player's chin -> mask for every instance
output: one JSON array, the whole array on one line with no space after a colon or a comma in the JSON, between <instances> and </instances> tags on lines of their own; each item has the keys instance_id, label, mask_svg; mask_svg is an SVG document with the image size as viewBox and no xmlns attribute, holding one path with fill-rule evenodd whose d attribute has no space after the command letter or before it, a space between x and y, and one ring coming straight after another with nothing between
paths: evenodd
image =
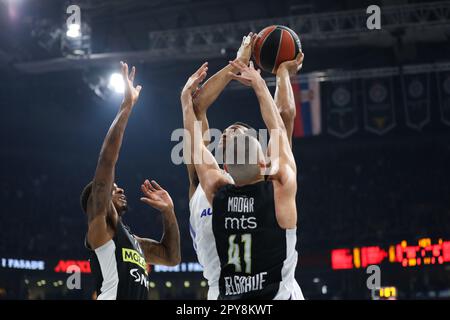
<instances>
[{"instance_id":1,"label":"player's chin","mask_svg":"<svg viewBox=\"0 0 450 320\"><path fill-rule=\"evenodd\" d=\"M127 202L121 202L120 209L120 215L121 215L125 214L128 210L128 206Z\"/></svg>"}]
</instances>

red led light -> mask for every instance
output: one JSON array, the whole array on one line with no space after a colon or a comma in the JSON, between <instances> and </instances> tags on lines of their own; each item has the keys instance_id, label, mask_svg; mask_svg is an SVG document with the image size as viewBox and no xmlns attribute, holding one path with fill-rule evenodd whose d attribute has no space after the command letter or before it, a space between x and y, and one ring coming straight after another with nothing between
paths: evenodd
<instances>
[{"instance_id":1,"label":"red led light","mask_svg":"<svg viewBox=\"0 0 450 320\"><path fill-rule=\"evenodd\" d=\"M353 262L353 258L350 249L334 249L336 250L332 250L331 255L332 269L351 269L354 267Z\"/></svg>"},{"instance_id":2,"label":"red led light","mask_svg":"<svg viewBox=\"0 0 450 320\"><path fill-rule=\"evenodd\" d=\"M377 246L373 246L369 247L362 247L361 250L361 264L363 267L367 267L368 265L379 264L387 257L387 252L381 248Z\"/></svg>"},{"instance_id":3,"label":"red led light","mask_svg":"<svg viewBox=\"0 0 450 320\"><path fill-rule=\"evenodd\" d=\"M450 262L450 241L445 241L444 243L443 241L442 248L443 258L444 262Z\"/></svg>"},{"instance_id":4,"label":"red led light","mask_svg":"<svg viewBox=\"0 0 450 320\"><path fill-rule=\"evenodd\" d=\"M91 273L91 269L89 261L81 260L76 260L78 261L72 260L60 260L56 266L55 265L54 271L57 272L66 273L69 267L76 265L79 268L81 273Z\"/></svg>"},{"instance_id":5,"label":"red led light","mask_svg":"<svg viewBox=\"0 0 450 320\"><path fill-rule=\"evenodd\" d=\"M431 244L431 239L428 238L417 241L419 245L408 245L405 240L398 244L386 246L389 248L389 260L387 260L388 255L388 251L379 246L372 246L358 247L358 263L364 268L370 265L378 265L384 262L385 259L391 263L398 263L405 267L410 267L433 264L442 264L450 262L450 241L443 241L441 238L437 244ZM340 249L332 250L332 269L352 269L360 266L359 265L355 266L356 261L353 260L352 252L356 249Z\"/></svg>"}]
</instances>

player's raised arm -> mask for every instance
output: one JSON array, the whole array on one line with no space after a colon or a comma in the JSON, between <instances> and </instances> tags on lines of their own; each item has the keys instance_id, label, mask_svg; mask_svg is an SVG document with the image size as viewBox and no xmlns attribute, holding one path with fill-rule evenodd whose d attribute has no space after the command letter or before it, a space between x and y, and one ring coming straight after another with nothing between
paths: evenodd
<instances>
[{"instance_id":1,"label":"player's raised arm","mask_svg":"<svg viewBox=\"0 0 450 320\"><path fill-rule=\"evenodd\" d=\"M111 238L107 231L106 216L111 205L111 198L115 172L115 166L118 159L124 133L129 117L134 106L138 99L141 88L141 86L134 87L133 83L135 75L135 68L133 67L130 74L126 63L121 62L121 68L122 74L125 84L125 94L124 99L116 116L106 136L101 149L92 185L92 192L88 202L87 212L89 221L88 239L89 243L93 249L105 243Z\"/></svg>"},{"instance_id":2,"label":"player's raised arm","mask_svg":"<svg viewBox=\"0 0 450 320\"><path fill-rule=\"evenodd\" d=\"M199 118L202 116L223 91L228 84L232 79L229 74L229 72L236 74L239 70L239 69L229 64L223 68L207 80L201 87L196 90L196 94L194 96L194 109ZM244 36L240 47L237 53L235 61L239 61L245 64L249 63L252 51L252 48L256 35L251 32L246 36Z\"/></svg>"},{"instance_id":3,"label":"player's raised arm","mask_svg":"<svg viewBox=\"0 0 450 320\"><path fill-rule=\"evenodd\" d=\"M296 110L295 99L290 78L296 75L299 70L301 69L304 57L304 55L301 51L294 60L288 61L281 63L276 72L276 88L274 98L275 103L277 106L286 129L287 135L292 148L292 137L294 125L294 121L296 114Z\"/></svg>"},{"instance_id":4,"label":"player's raised arm","mask_svg":"<svg viewBox=\"0 0 450 320\"><path fill-rule=\"evenodd\" d=\"M151 239L136 237L143 250L146 262L154 265L156 264L161 265L174 266L180 263L181 259L180 246L180 235L177 220L175 214L173 202L168 192L161 187L156 181L144 180L146 181L140 186L144 196L141 199L141 201L160 211L163 217L163 235L160 241L158 241Z\"/></svg>"},{"instance_id":5,"label":"player's raised arm","mask_svg":"<svg viewBox=\"0 0 450 320\"><path fill-rule=\"evenodd\" d=\"M268 154L270 154L274 143L278 143L278 155L273 155L277 163L271 163L280 169L282 164L286 164L295 170L295 162L287 135L286 128L271 94L264 80L260 74L260 70L255 70L252 62L247 66L239 62L229 62L240 70L240 75L231 75L234 79L245 85L253 88L257 97L260 107L261 114L264 122L270 134L270 139L268 147ZM277 178L276 174L273 178Z\"/></svg>"},{"instance_id":6,"label":"player's raised arm","mask_svg":"<svg viewBox=\"0 0 450 320\"><path fill-rule=\"evenodd\" d=\"M189 132L190 140L185 137L184 154L191 152L191 157L194 161L195 169L202 187L210 204L212 204L213 195L218 185L226 180L223 176L215 158L207 148L203 142L202 137L201 123L198 122L195 113L193 105L192 90L198 86L205 78L207 74L207 64L205 63L189 78L181 94L181 101L183 113L184 126L188 134Z\"/></svg>"}]
</instances>

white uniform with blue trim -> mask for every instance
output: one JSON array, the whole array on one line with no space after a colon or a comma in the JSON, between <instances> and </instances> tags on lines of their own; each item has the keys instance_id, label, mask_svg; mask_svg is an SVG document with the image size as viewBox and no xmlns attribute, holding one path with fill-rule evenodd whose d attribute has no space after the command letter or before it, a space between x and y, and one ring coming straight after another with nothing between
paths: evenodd
<instances>
[{"instance_id":1,"label":"white uniform with blue trim","mask_svg":"<svg viewBox=\"0 0 450 320\"><path fill-rule=\"evenodd\" d=\"M190 231L193 241L193 245L197 255L199 263L203 266L203 276L208 282L209 289L208 294L208 300L216 300L219 294L218 283L220 275L220 262L216 247L215 240L212 228L212 209L201 186L199 184L189 203L190 213Z\"/></svg>"}]
</instances>

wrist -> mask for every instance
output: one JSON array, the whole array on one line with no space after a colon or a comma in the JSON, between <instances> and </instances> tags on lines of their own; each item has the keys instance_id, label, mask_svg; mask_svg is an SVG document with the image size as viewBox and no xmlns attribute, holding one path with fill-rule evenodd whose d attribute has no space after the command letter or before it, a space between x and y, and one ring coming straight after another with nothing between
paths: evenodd
<instances>
[{"instance_id":1,"label":"wrist","mask_svg":"<svg viewBox=\"0 0 450 320\"><path fill-rule=\"evenodd\" d=\"M123 111L131 111L132 107L133 107L133 103L132 103L128 101L123 101L121 105L121 108L119 108Z\"/></svg>"},{"instance_id":2,"label":"wrist","mask_svg":"<svg viewBox=\"0 0 450 320\"><path fill-rule=\"evenodd\" d=\"M256 93L257 92L263 92L266 88L267 87L266 83L263 78L260 77L260 78L252 82L252 86Z\"/></svg>"},{"instance_id":3,"label":"wrist","mask_svg":"<svg viewBox=\"0 0 450 320\"><path fill-rule=\"evenodd\" d=\"M165 216L163 217L167 218L174 217L175 215L174 208L172 207L169 207L165 208L159 211Z\"/></svg>"},{"instance_id":4,"label":"wrist","mask_svg":"<svg viewBox=\"0 0 450 320\"><path fill-rule=\"evenodd\" d=\"M276 75L278 77L290 77L290 74L288 69L284 67L280 66L277 70Z\"/></svg>"}]
</instances>

